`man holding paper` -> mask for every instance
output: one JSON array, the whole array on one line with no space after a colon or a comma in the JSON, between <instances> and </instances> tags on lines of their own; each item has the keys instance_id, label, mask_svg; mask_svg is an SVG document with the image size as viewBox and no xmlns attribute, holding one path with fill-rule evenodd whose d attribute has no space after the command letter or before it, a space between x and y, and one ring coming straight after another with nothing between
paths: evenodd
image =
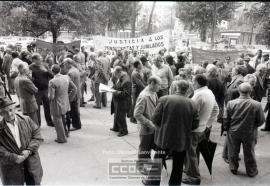
<instances>
[{"instance_id":1,"label":"man holding paper","mask_svg":"<svg viewBox=\"0 0 270 186\"><path fill-rule=\"evenodd\" d=\"M128 134L126 119L126 116L129 112L131 105L131 86L132 86L131 82L127 73L123 71L122 67L118 66L116 66L114 71L114 75L117 79L116 82L112 88L116 90L113 93L112 101L111 106L111 114L114 114L114 123L113 128L109 129L112 131L119 132L118 137L120 137L124 136Z\"/></svg>"}]
</instances>

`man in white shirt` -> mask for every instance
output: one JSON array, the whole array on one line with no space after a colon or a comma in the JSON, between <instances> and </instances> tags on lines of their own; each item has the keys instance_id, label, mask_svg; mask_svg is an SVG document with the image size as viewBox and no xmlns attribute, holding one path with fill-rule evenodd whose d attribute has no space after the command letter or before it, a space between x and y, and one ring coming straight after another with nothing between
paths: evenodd
<instances>
[{"instance_id":1,"label":"man in white shirt","mask_svg":"<svg viewBox=\"0 0 270 186\"><path fill-rule=\"evenodd\" d=\"M199 116L199 120L200 120L198 128L192 131L192 140L190 149L187 151L186 162L186 170L187 178L183 179L183 183L193 185L199 185L201 180L200 181L200 177L197 153L196 152L198 144L204 139L209 138L211 128L213 123L217 118L218 112L219 114L219 109L214 95L211 90L207 86L207 79L205 75L199 74L201 75L196 75L194 81L193 85L195 90L192 99L195 103L198 110Z\"/></svg>"}]
</instances>

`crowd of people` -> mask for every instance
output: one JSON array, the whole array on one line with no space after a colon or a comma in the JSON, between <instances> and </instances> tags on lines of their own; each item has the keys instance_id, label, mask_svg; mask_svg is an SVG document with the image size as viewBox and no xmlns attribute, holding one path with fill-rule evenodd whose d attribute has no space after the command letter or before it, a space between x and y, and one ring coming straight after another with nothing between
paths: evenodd
<instances>
[{"instance_id":1,"label":"crowd of people","mask_svg":"<svg viewBox=\"0 0 270 186\"><path fill-rule=\"evenodd\" d=\"M100 84L108 85L110 80L113 84L112 89L111 114L114 114L113 126L110 130L118 133L119 138L128 134L127 117L132 123L140 125L139 140L140 138L137 167L142 174L149 175L142 182L147 185L160 185L161 168L158 172L159 178L152 181L151 176L157 173L152 169L147 171L144 160L151 160L151 150L155 150L154 159L167 159L170 155L174 161L169 185L178 185L182 183L199 185L201 181L199 167L197 149L199 144L210 136L212 125L220 125L221 130L227 131L223 154L224 161L229 164L229 168L233 174L237 174L240 148L242 143L247 176L253 177L258 174L254 148L257 142L257 130L265 121L264 113L260 103L265 95L270 100L268 86L269 55L263 55L260 49L254 58L250 59L247 54L241 54L238 59L230 62L230 57L223 61L204 61L200 64L192 64L186 52L179 52L176 57L170 56L165 48L153 56L146 52L140 55L135 51L116 51L116 55L111 59L106 55L106 51L97 50L92 46L88 52L84 46L70 50L66 47L59 56L49 56L44 57L35 50L35 46L28 46L27 51L17 51L10 45L9 47L0 49L0 70L1 74L0 85L0 109L1 123L0 130L6 129L0 136L0 157L5 160L5 166L1 166L1 176L3 184L40 184L42 175L42 169L37 151L42 139L40 135L41 117L40 109L43 104L45 118L47 125L55 128L57 136L54 142L61 143L66 143L71 131L81 129L80 107L84 107L87 102L84 99L87 78L91 80L90 88L92 95L89 101L95 101L94 109L101 109L108 106L106 92L99 92ZM19 101L19 108L23 114L15 114L14 103L9 95L16 94ZM267 115L264 131L270 131L270 120ZM185 172L186 176L182 181L182 172ZM270 108L267 103L265 112ZM29 164L35 166L30 169ZM22 173L22 167L26 170Z\"/></svg>"}]
</instances>

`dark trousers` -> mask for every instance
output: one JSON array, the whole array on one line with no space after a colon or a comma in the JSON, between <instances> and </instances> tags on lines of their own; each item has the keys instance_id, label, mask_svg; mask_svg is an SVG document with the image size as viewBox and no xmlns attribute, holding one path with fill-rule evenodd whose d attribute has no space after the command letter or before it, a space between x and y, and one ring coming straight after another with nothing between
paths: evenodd
<instances>
[{"instance_id":1,"label":"dark trousers","mask_svg":"<svg viewBox=\"0 0 270 186\"><path fill-rule=\"evenodd\" d=\"M169 182L169 185L181 185L182 179L183 166L186 154L186 151L179 152L175 151L172 150L172 162L173 160L172 170ZM161 179L162 166L155 166L153 169L153 165L151 169L149 172L148 177L148 181L147 181L149 185L160 185ZM161 160L158 162L155 163L160 163L160 161L165 159L167 154L169 153L169 150L164 150L160 149L155 153L154 158L154 163L156 159L157 160ZM155 180L150 180L155 177L152 176L156 176Z\"/></svg>"},{"instance_id":2,"label":"dark trousers","mask_svg":"<svg viewBox=\"0 0 270 186\"><path fill-rule=\"evenodd\" d=\"M140 142L138 152L138 157L137 166L138 170L142 170L142 169L144 166L144 162L148 162L148 160L151 160L151 150L153 149L154 145L154 134L149 134L145 135L140 135Z\"/></svg>"},{"instance_id":3,"label":"dark trousers","mask_svg":"<svg viewBox=\"0 0 270 186\"><path fill-rule=\"evenodd\" d=\"M41 104L43 105L45 118L47 125L52 125L50 126L54 125L52 119L50 111L50 106L48 96L48 89L40 91L36 94L36 98L38 106L37 116L38 116L39 125L41 125L41 117L40 108Z\"/></svg>"},{"instance_id":4,"label":"dark trousers","mask_svg":"<svg viewBox=\"0 0 270 186\"><path fill-rule=\"evenodd\" d=\"M134 117L134 107L135 109L137 99L139 95L137 94L133 94L132 97L132 104L130 116L131 116L130 119L134 121L136 121L136 119Z\"/></svg>"},{"instance_id":5,"label":"dark trousers","mask_svg":"<svg viewBox=\"0 0 270 186\"><path fill-rule=\"evenodd\" d=\"M158 98L160 98L161 97L169 94L169 89L167 88L163 89L160 89L157 93Z\"/></svg>"},{"instance_id":6,"label":"dark trousers","mask_svg":"<svg viewBox=\"0 0 270 186\"><path fill-rule=\"evenodd\" d=\"M228 132L227 138L228 140L229 166L231 170L237 170L239 166L238 157L239 157L240 147L242 143L243 148L244 160L246 169L246 173L251 176L256 175L258 171L255 156L255 151L254 151L256 140L255 134L251 135L241 136L242 135L233 134L232 132Z\"/></svg>"},{"instance_id":7,"label":"dark trousers","mask_svg":"<svg viewBox=\"0 0 270 186\"><path fill-rule=\"evenodd\" d=\"M15 88L14 83L15 79L10 77L7 77L8 83L9 93L11 94L15 94Z\"/></svg>"},{"instance_id":8,"label":"dark trousers","mask_svg":"<svg viewBox=\"0 0 270 186\"><path fill-rule=\"evenodd\" d=\"M40 127L40 124L39 123L37 111L30 113L25 113L22 115L26 115L30 117L36 124L37 125Z\"/></svg>"},{"instance_id":9,"label":"dark trousers","mask_svg":"<svg viewBox=\"0 0 270 186\"><path fill-rule=\"evenodd\" d=\"M114 122L113 129L120 132L121 133L128 133L126 119L126 112L122 111L117 110L119 109L115 109L114 118Z\"/></svg>"},{"instance_id":10,"label":"dark trousers","mask_svg":"<svg viewBox=\"0 0 270 186\"><path fill-rule=\"evenodd\" d=\"M265 123L265 127L264 128L265 130L269 130L270 132L270 109L269 107L268 111Z\"/></svg>"},{"instance_id":11,"label":"dark trousers","mask_svg":"<svg viewBox=\"0 0 270 186\"><path fill-rule=\"evenodd\" d=\"M73 128L78 129L82 128L81 127L81 124L79 108L79 100L76 99L72 102L70 102L70 108L71 108L69 112L67 112L66 117L66 124L68 131L70 130L70 126L72 123Z\"/></svg>"},{"instance_id":12,"label":"dark trousers","mask_svg":"<svg viewBox=\"0 0 270 186\"><path fill-rule=\"evenodd\" d=\"M101 107L101 102L103 106L106 107L107 105L107 96L106 92L104 92L100 93L99 90L100 83L95 83L95 90L94 88L95 92L96 104L97 107Z\"/></svg>"}]
</instances>

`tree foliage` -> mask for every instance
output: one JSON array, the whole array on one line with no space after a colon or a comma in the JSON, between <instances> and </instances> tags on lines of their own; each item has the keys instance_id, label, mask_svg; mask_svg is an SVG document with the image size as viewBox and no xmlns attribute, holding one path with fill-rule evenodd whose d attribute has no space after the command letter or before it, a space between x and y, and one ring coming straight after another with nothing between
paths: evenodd
<instances>
[{"instance_id":1,"label":"tree foliage","mask_svg":"<svg viewBox=\"0 0 270 186\"><path fill-rule=\"evenodd\" d=\"M186 29L197 31L201 32L200 33L201 40L205 42L206 38L207 29L212 27L213 21L213 15L214 17L213 11L214 3L216 3L216 20L217 20L216 24L220 23L223 20L230 20L233 16L234 12L237 7L239 7L239 3L233 2L178 2L177 5L176 13L176 17L180 19L184 24Z\"/></svg>"},{"instance_id":2,"label":"tree foliage","mask_svg":"<svg viewBox=\"0 0 270 186\"><path fill-rule=\"evenodd\" d=\"M130 23L132 4L126 1L112 1L114 2L106 1L3 1L1 4L1 9L0 14L3 20L5 29L6 31L11 33L14 31L24 33L30 33L34 36L37 37L48 31L52 33L54 43L60 34L60 30L75 30L79 34L89 34L104 33L106 28L111 31L113 28L120 29L124 29L124 27ZM14 9L20 9L21 11L19 15L14 15Z\"/></svg>"}]
</instances>

